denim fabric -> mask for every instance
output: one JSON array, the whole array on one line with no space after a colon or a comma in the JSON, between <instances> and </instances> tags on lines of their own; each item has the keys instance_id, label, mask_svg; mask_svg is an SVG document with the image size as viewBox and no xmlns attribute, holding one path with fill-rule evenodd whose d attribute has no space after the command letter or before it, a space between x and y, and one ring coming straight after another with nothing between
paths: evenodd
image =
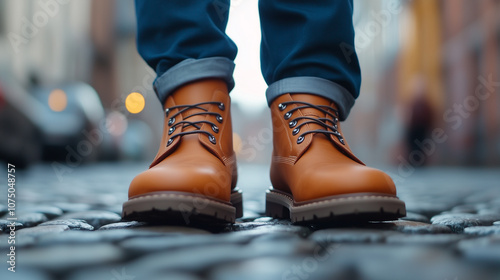
<instances>
[{"instance_id":1,"label":"denim fabric","mask_svg":"<svg viewBox=\"0 0 500 280\"><path fill-rule=\"evenodd\" d=\"M233 61L236 56L237 48L235 44L225 33L229 12L229 0L198 0L194 1L178 0L137 0L135 3L137 19L137 45L138 51L143 58L156 72L158 76L154 83L155 90L160 100L163 104L169 94L178 87L188 82L204 78L222 78L227 82L230 89L234 88L234 82L232 76L234 65Z\"/></svg>"},{"instance_id":2,"label":"denim fabric","mask_svg":"<svg viewBox=\"0 0 500 280\"><path fill-rule=\"evenodd\" d=\"M208 78L219 78L225 80L228 85L228 89L231 90L234 88L234 82L232 74L234 70L234 62L228 58L222 57L208 57L210 58L196 59L185 59L171 68L165 73L159 76L154 82L154 89L162 103L163 104L169 93L173 92L175 89L184 84L197 80Z\"/></svg>"},{"instance_id":3,"label":"denim fabric","mask_svg":"<svg viewBox=\"0 0 500 280\"><path fill-rule=\"evenodd\" d=\"M354 103L355 99L346 89L338 84L322 78L314 77L301 77L294 77L281 79L269 86L266 92L266 97L269 105L271 104L272 100L284 93L310 93L334 100L337 105L339 110L339 119L344 121Z\"/></svg>"}]
</instances>

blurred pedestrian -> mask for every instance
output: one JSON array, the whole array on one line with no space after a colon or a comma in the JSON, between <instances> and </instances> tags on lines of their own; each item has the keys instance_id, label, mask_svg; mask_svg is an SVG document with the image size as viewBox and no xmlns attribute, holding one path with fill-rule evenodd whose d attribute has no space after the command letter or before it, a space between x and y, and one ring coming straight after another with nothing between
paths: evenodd
<instances>
[{"instance_id":1,"label":"blurred pedestrian","mask_svg":"<svg viewBox=\"0 0 500 280\"><path fill-rule=\"evenodd\" d=\"M406 127L406 146L408 154L407 158L412 158L411 162L415 167L417 162L419 166L425 166L429 155L422 149L423 143L426 138L430 137L431 129L433 126L433 120L434 116L432 104L430 102L427 97L428 90L426 79L420 76L415 76L413 84L413 97L409 105L408 112L409 112L408 121ZM413 159L413 154L423 155L422 158Z\"/></svg>"}]
</instances>

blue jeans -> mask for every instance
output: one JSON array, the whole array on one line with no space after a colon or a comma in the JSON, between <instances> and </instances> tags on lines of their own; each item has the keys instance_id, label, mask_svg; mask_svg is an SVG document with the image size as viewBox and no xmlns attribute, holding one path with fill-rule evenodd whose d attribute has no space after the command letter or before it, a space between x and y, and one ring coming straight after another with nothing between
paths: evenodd
<instances>
[{"instance_id":1,"label":"blue jeans","mask_svg":"<svg viewBox=\"0 0 500 280\"><path fill-rule=\"evenodd\" d=\"M354 50L354 31L352 22L353 0L259 0L259 7L262 33L261 52L261 67L264 78L269 87L266 92L268 105L279 95L287 93L311 93L331 99L339 106L341 120L345 119L359 94L361 76L358 58ZM229 12L230 0L135 0L138 25L137 45L139 52L148 64L155 69L158 76L154 83L154 88L162 104L168 95L181 85L204 78L220 78L226 81L230 90L234 87L233 72L237 47L225 33Z\"/></svg>"}]
</instances>

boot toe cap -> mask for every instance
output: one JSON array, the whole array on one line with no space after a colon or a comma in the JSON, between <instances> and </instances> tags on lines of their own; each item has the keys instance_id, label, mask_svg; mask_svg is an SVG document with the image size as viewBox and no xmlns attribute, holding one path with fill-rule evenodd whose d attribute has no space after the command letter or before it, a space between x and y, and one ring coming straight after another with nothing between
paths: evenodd
<instances>
[{"instance_id":1,"label":"boot toe cap","mask_svg":"<svg viewBox=\"0 0 500 280\"><path fill-rule=\"evenodd\" d=\"M296 189L294 193L294 197L296 201L301 201L322 198L330 196L361 193L372 193L388 195L396 195L396 188L394 183L390 176L380 170L360 165L358 166L347 166L336 168L323 168L311 170L310 174L304 175L298 185L306 187Z\"/></svg>"},{"instance_id":2,"label":"boot toe cap","mask_svg":"<svg viewBox=\"0 0 500 280\"><path fill-rule=\"evenodd\" d=\"M185 168L181 165L179 166L156 166L137 175L132 181L130 185L128 194L130 198L140 195L156 192L182 192L193 193L228 201L230 194L228 186L231 186L231 176L221 171L221 168L213 168L209 166Z\"/></svg>"}]
</instances>

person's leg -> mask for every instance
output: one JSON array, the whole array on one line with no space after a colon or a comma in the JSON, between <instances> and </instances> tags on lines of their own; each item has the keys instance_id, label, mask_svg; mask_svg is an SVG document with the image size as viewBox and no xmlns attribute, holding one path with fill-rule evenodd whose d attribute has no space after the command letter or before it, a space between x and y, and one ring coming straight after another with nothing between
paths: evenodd
<instances>
[{"instance_id":1,"label":"person's leg","mask_svg":"<svg viewBox=\"0 0 500 280\"><path fill-rule=\"evenodd\" d=\"M361 75L358 61L354 49L354 34L352 20L353 5L351 0L331 0L313 1L291 0L259 0L262 29L262 46L261 50L262 72L269 87L266 94L271 111L273 126L273 153L270 176L273 187L266 194L266 215L274 217L289 218L294 222L312 223L342 219L355 220L392 220L405 215L405 204L397 198L395 185L388 175L379 170L367 167L352 152L344 138L339 121L346 119L359 93Z\"/></svg>"},{"instance_id":2,"label":"person's leg","mask_svg":"<svg viewBox=\"0 0 500 280\"><path fill-rule=\"evenodd\" d=\"M232 222L242 215L241 194L235 187L237 178L236 167L236 158L233 150L229 92L234 85L232 76L237 46L224 34L228 16L229 0L199 0L195 1L175 0L136 0L136 9L138 24L138 50L148 64L156 70L158 77L154 82L155 90L165 109L163 135L159 150L149 169L136 176L129 186L129 199L123 206L123 219L187 224L213 222Z\"/></svg>"},{"instance_id":3,"label":"person's leg","mask_svg":"<svg viewBox=\"0 0 500 280\"><path fill-rule=\"evenodd\" d=\"M230 38L225 33L229 12L229 0L199 0L195 2L182 0L135 0L137 20L137 47L140 54L143 58L156 72L158 77L154 82L155 90L163 104L167 96L176 88L189 82L205 78L219 78L227 82L230 91L234 86L233 75L234 65L233 61L237 52L236 46Z\"/></svg>"},{"instance_id":4,"label":"person's leg","mask_svg":"<svg viewBox=\"0 0 500 280\"><path fill-rule=\"evenodd\" d=\"M327 0L317 1L287 0L259 0L259 8L262 28L261 61L262 73L269 87L266 93L269 105L279 94L297 92L308 92L328 98L334 101L338 104L341 114L341 120L345 119L359 94L361 75L358 59L354 50L354 31L352 21L353 5L352 0Z\"/></svg>"}]
</instances>

